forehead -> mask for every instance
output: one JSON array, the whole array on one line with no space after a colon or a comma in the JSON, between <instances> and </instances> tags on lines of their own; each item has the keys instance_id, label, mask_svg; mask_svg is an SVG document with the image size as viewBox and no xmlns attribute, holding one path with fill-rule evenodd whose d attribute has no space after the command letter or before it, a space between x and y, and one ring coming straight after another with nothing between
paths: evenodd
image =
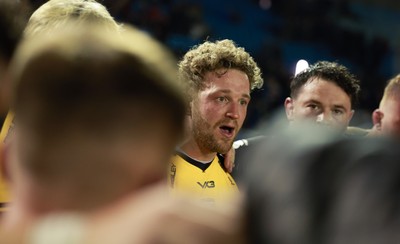
<instances>
[{"instance_id":1,"label":"forehead","mask_svg":"<svg viewBox=\"0 0 400 244\"><path fill-rule=\"evenodd\" d=\"M235 69L218 69L214 71L206 72L204 76L204 90L213 89L211 90L225 89L234 91L242 93L250 93L250 82L247 74L242 71Z\"/></svg>"},{"instance_id":2,"label":"forehead","mask_svg":"<svg viewBox=\"0 0 400 244\"><path fill-rule=\"evenodd\" d=\"M351 105L351 99L349 95L340 87L336 83L317 77L310 78L300 89L295 100L306 100L311 99L318 100L322 102L334 103L347 104Z\"/></svg>"}]
</instances>

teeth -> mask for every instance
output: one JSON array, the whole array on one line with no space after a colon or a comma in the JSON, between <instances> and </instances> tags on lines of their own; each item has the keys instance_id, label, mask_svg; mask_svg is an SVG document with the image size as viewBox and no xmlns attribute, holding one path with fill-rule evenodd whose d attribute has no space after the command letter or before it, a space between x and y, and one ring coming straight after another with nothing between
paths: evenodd
<instances>
[{"instance_id":1,"label":"teeth","mask_svg":"<svg viewBox=\"0 0 400 244\"><path fill-rule=\"evenodd\" d=\"M234 129L226 126L222 126L221 129L229 133L231 133L233 130Z\"/></svg>"}]
</instances>

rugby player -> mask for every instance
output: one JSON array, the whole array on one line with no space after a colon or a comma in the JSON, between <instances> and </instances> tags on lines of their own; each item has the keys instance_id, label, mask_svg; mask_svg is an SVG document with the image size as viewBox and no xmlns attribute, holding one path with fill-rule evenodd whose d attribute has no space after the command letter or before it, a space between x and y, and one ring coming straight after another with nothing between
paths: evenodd
<instances>
[{"instance_id":1,"label":"rugby player","mask_svg":"<svg viewBox=\"0 0 400 244\"><path fill-rule=\"evenodd\" d=\"M238 189L235 181L222 165L223 161L218 155L227 153L231 149L233 141L241 128L245 119L248 105L250 101L250 94L253 89L262 87L263 81L260 70L253 58L243 48L236 46L232 40L222 40L214 42L207 41L200 45L196 46L186 53L179 63L179 74L181 79L186 85L188 103L187 130L187 140L178 147L176 153L171 162L169 177L169 183L173 193L183 192L192 194L196 197L212 204L228 195L234 194Z\"/></svg>"}]
</instances>

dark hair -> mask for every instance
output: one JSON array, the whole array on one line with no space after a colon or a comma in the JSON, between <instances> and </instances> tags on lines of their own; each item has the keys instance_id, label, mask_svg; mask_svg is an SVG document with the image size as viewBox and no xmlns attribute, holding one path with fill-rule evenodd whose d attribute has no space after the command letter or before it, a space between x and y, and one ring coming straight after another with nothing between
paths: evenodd
<instances>
[{"instance_id":1,"label":"dark hair","mask_svg":"<svg viewBox=\"0 0 400 244\"><path fill-rule=\"evenodd\" d=\"M349 71L346 67L335 62L319 61L308 68L294 77L291 82L290 87L291 91L291 95L294 99L297 96L302 86L312 78L321 78L328 81L333 82L346 92L350 97L352 106L355 106L358 101L358 99L360 88L360 81L352 74Z\"/></svg>"},{"instance_id":2,"label":"dark hair","mask_svg":"<svg viewBox=\"0 0 400 244\"><path fill-rule=\"evenodd\" d=\"M0 36L0 56L8 62L11 58L22 35L23 31L28 20L28 10L27 6L22 5L21 1L9 0L2 0L0 3L0 30L2 34Z\"/></svg>"},{"instance_id":3,"label":"dark hair","mask_svg":"<svg viewBox=\"0 0 400 244\"><path fill-rule=\"evenodd\" d=\"M246 215L247 213L249 243L294 243L298 244L337 243L394 243L400 236L397 230L400 219L400 185L399 142L388 138L345 139L341 138L326 136L321 133L315 133L315 127L303 130L291 130L273 139L266 140L251 154L254 158L249 166L251 170L245 177L247 196ZM284 147L285 151L279 150Z\"/></svg>"}]
</instances>

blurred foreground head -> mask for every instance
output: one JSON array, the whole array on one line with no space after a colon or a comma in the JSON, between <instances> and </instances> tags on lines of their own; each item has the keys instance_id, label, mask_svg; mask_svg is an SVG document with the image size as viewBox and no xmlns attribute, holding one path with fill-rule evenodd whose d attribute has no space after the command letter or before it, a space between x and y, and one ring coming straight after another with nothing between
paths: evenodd
<instances>
[{"instance_id":1,"label":"blurred foreground head","mask_svg":"<svg viewBox=\"0 0 400 244\"><path fill-rule=\"evenodd\" d=\"M75 27L84 25L90 23L95 23L100 26L104 32L115 32L119 30L119 26L110 15L104 6L94 1L88 0L49 0L34 12L25 28L28 18L24 4L27 1L7 0L0 0L0 28L2 32L0 39L0 116L1 120L4 113L9 109L10 80L7 73L8 62L12 55L23 30L25 29L24 37L34 38L32 37L45 34L51 36L60 32L69 25L67 23L73 21ZM6 142L12 133L14 122L14 114L12 110L8 113L1 130L0 135L1 143ZM0 178L0 202L9 201L6 192L2 186L2 181Z\"/></svg>"},{"instance_id":2,"label":"blurred foreground head","mask_svg":"<svg viewBox=\"0 0 400 244\"><path fill-rule=\"evenodd\" d=\"M32 38L38 35L48 35L50 36L68 27L68 23L73 22L74 27L81 27L88 24L95 24L101 27L104 32L114 33L120 30L120 25L117 24L103 5L92 0L50 0L41 6L33 13L26 26L24 33L24 37ZM5 142L12 130L14 118L12 111L10 111L1 131L0 139ZM5 13L5 16L14 16L13 19L17 19L20 11L16 13L15 8L21 9L21 1L5 0L1 0L0 5L4 2L14 2L14 4L7 4L15 7L12 9L4 9ZM13 46L8 47L10 54L16 44L16 43ZM6 89L10 85L6 82ZM5 93L10 93L9 89Z\"/></svg>"},{"instance_id":3,"label":"blurred foreground head","mask_svg":"<svg viewBox=\"0 0 400 244\"><path fill-rule=\"evenodd\" d=\"M390 79L386 87L378 109L375 110L372 115L373 125L374 123L373 131L374 133L400 137L400 74Z\"/></svg>"},{"instance_id":4,"label":"blurred foreground head","mask_svg":"<svg viewBox=\"0 0 400 244\"><path fill-rule=\"evenodd\" d=\"M348 243L363 243L368 244L395 243L400 237L398 230L400 219L400 161L399 143L384 138L344 139L338 135L326 134L313 128L305 127L301 130L291 130L272 140L266 140L252 155L250 169L247 176L248 189L247 208L250 243L302 244L325 243L335 244Z\"/></svg>"},{"instance_id":5,"label":"blurred foreground head","mask_svg":"<svg viewBox=\"0 0 400 244\"><path fill-rule=\"evenodd\" d=\"M32 15L26 27L24 35L30 37L39 34L50 34L54 31L59 31L66 26L69 22L74 21L76 26L90 23L102 26L103 30L114 31L118 30L121 27L115 22L113 18L104 6L94 0L50 0L38 8Z\"/></svg>"},{"instance_id":6,"label":"blurred foreground head","mask_svg":"<svg viewBox=\"0 0 400 244\"><path fill-rule=\"evenodd\" d=\"M8 166L11 173L11 184L15 205L20 204L21 195L32 210L39 209L43 212L60 209L85 210L95 208L134 191L143 186L164 178L169 157L177 142L181 139L185 109L183 97L176 78L175 61L168 51L149 36L135 29L126 27L123 34L116 33L112 35L103 31L97 26L87 25L82 28L71 27L51 36L37 36L24 42L18 51L12 65L14 82L12 107L18 119L12 141Z\"/></svg>"},{"instance_id":7,"label":"blurred foreground head","mask_svg":"<svg viewBox=\"0 0 400 244\"><path fill-rule=\"evenodd\" d=\"M293 124L299 121L308 121L318 125L325 125L331 128L335 128L344 133L354 113L354 106L358 99L358 94L360 90L360 86L359 81L349 71L345 66L332 62L323 61L315 63L294 77L290 86L292 95L285 100L285 107L288 120Z\"/></svg>"}]
</instances>

